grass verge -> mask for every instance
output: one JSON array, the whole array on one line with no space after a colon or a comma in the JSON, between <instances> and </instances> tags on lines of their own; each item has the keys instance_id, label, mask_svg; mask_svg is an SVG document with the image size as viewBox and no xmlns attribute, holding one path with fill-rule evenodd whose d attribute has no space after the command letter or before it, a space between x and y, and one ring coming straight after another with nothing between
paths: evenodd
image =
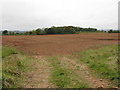
<instances>
[{"instance_id":1,"label":"grass verge","mask_svg":"<svg viewBox=\"0 0 120 90\"><path fill-rule=\"evenodd\" d=\"M23 82L22 82L25 78L25 73L31 69L30 67L30 63L31 59L32 58L28 57L14 48L12 47L3 47L2 50L2 87L5 88L17 88L21 87Z\"/></svg>"},{"instance_id":2,"label":"grass verge","mask_svg":"<svg viewBox=\"0 0 120 90\"><path fill-rule=\"evenodd\" d=\"M95 71L98 75L99 76L103 78L109 79L112 83L113 85L117 86L119 85L118 80L119 82L120 78L118 74L118 46L116 45L110 45L112 46L107 46L94 50L90 50L82 52L79 53L79 58L77 58L81 61L82 61L88 65L91 69Z\"/></svg>"}]
</instances>

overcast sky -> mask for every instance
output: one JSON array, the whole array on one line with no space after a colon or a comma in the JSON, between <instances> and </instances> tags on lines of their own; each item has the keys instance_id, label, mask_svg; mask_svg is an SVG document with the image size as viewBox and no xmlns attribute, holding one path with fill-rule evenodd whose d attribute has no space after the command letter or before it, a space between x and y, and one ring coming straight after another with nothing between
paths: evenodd
<instances>
[{"instance_id":1,"label":"overcast sky","mask_svg":"<svg viewBox=\"0 0 120 90\"><path fill-rule=\"evenodd\" d=\"M2 9L1 8L0 11L2 10L2 18L2 22L0 22L0 26L2 23L2 29L17 30L30 30L38 28L42 28L54 26L61 26L70 25L84 27L93 27L99 29L118 29L118 1L120 0L3 0L1 4L2 5ZM1 11L0 14L1 15Z\"/></svg>"}]
</instances>

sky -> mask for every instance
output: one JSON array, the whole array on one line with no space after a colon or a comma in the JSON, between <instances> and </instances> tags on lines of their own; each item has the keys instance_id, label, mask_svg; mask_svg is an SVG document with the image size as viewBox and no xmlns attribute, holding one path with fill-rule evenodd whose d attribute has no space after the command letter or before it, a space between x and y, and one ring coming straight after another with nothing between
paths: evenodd
<instances>
[{"instance_id":1,"label":"sky","mask_svg":"<svg viewBox=\"0 0 120 90\"><path fill-rule=\"evenodd\" d=\"M4 29L13 30L31 30L39 28L44 28L54 26L70 26L68 25L83 27L91 27L96 28L101 30L104 29L118 29L118 4L119 0L2 0L0 3L1 8L0 9L0 18L1 22L0 23L0 27L3 31Z\"/></svg>"},{"instance_id":2,"label":"sky","mask_svg":"<svg viewBox=\"0 0 120 90\"><path fill-rule=\"evenodd\" d=\"M118 20L118 30L120 30L120 2L119 0L118 7L119 7L118 12L118 17L119 15Z\"/></svg>"}]
</instances>

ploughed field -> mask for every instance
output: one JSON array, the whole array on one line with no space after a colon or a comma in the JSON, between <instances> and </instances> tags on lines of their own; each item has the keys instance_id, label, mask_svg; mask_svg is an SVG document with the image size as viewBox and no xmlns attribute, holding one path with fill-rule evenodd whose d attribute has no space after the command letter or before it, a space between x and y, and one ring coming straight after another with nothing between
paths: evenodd
<instances>
[{"instance_id":1,"label":"ploughed field","mask_svg":"<svg viewBox=\"0 0 120 90\"><path fill-rule=\"evenodd\" d=\"M24 51L25 52L30 54L31 55L49 56L59 55L63 55L72 54L76 52L82 51L88 49L93 48L93 49L100 46L107 45L117 44L118 42L118 34L116 33L112 34L114 33L108 34L110 33L91 33L87 34L70 34L54 35L39 35L35 36L29 35L30 36L25 35L15 36L3 36L2 38L2 42L3 46L13 46L19 49Z\"/></svg>"},{"instance_id":2,"label":"ploughed field","mask_svg":"<svg viewBox=\"0 0 120 90\"><path fill-rule=\"evenodd\" d=\"M118 40L118 34L116 33L110 33L112 34L106 33L89 33L85 34L81 33L83 34L73 34L51 35L29 35L3 36L2 38L3 43L2 41L3 46L13 46L11 47L4 47L2 48L3 52L2 51L3 65L2 63L3 69L3 87L12 87L37 88L112 88L118 88L119 82L118 84L119 79L118 70L117 71L118 66L117 63L118 57L117 53L118 47L117 48ZM18 51L14 47L18 48L20 50L29 54L30 55L27 55L23 53Z\"/></svg>"}]
</instances>

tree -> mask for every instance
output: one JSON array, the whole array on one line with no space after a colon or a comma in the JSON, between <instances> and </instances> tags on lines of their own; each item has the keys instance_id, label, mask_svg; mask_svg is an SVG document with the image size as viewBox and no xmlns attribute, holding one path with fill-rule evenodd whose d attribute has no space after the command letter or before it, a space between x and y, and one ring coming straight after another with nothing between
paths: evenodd
<instances>
[{"instance_id":1,"label":"tree","mask_svg":"<svg viewBox=\"0 0 120 90\"><path fill-rule=\"evenodd\" d=\"M6 30L5 30L1 33L4 35L8 35L8 31Z\"/></svg>"},{"instance_id":2,"label":"tree","mask_svg":"<svg viewBox=\"0 0 120 90\"><path fill-rule=\"evenodd\" d=\"M45 31L39 28L37 29L36 29L35 33L36 31L36 35L42 35L46 34Z\"/></svg>"},{"instance_id":3,"label":"tree","mask_svg":"<svg viewBox=\"0 0 120 90\"><path fill-rule=\"evenodd\" d=\"M36 35L36 31L34 29L32 32L32 35Z\"/></svg>"},{"instance_id":4,"label":"tree","mask_svg":"<svg viewBox=\"0 0 120 90\"><path fill-rule=\"evenodd\" d=\"M112 33L114 31L112 29L108 31L108 33Z\"/></svg>"},{"instance_id":5,"label":"tree","mask_svg":"<svg viewBox=\"0 0 120 90\"><path fill-rule=\"evenodd\" d=\"M40 30L42 29L39 28L37 29L36 30L36 34L39 35L40 35Z\"/></svg>"},{"instance_id":6,"label":"tree","mask_svg":"<svg viewBox=\"0 0 120 90\"><path fill-rule=\"evenodd\" d=\"M29 35L32 35L32 31L31 32L30 30Z\"/></svg>"}]
</instances>

